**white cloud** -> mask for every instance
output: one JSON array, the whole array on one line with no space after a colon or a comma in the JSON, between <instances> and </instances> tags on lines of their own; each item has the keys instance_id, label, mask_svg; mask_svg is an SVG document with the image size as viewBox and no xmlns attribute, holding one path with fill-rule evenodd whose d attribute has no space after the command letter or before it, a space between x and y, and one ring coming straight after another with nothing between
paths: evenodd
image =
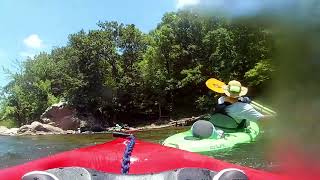
<instances>
[{"instance_id":1,"label":"white cloud","mask_svg":"<svg viewBox=\"0 0 320 180\"><path fill-rule=\"evenodd\" d=\"M27 47L37 49L41 48L43 46L42 41L37 34L34 34L30 35L23 40L24 43Z\"/></svg>"},{"instance_id":2,"label":"white cloud","mask_svg":"<svg viewBox=\"0 0 320 180\"><path fill-rule=\"evenodd\" d=\"M177 0L177 8L181 8L192 5L196 5L200 3L200 0Z\"/></svg>"}]
</instances>

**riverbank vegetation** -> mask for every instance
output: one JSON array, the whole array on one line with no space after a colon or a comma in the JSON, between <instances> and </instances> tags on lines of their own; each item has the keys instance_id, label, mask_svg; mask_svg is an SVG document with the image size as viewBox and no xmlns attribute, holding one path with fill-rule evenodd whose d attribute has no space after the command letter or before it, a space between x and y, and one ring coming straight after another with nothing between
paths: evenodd
<instances>
[{"instance_id":1,"label":"riverbank vegetation","mask_svg":"<svg viewBox=\"0 0 320 180\"><path fill-rule=\"evenodd\" d=\"M155 29L148 33L144 33L132 24L125 25L118 22L99 22L97 28L86 32L82 30L69 36L67 45L63 47L56 47L49 53L44 52L21 62L19 72L10 72L11 82L2 89L1 110L1 122L12 123L18 125L28 124L38 119L48 106L61 101L66 101L82 114L91 114L97 119L108 124L126 120L146 120L163 116L175 117L184 113L194 114L208 111L214 102L214 94L209 91L204 84L206 80L213 77L226 81L236 79L251 87L251 93L258 94L260 89L268 83L274 70L272 66L272 55L274 51L272 33L261 25L231 22L219 17L208 17L186 11L166 13Z\"/></svg>"}]
</instances>

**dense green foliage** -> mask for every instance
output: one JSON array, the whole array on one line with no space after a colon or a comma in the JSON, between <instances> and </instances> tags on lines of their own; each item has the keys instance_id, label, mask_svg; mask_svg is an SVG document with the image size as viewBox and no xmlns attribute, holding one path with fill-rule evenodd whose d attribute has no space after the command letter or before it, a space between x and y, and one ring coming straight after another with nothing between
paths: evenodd
<instances>
[{"instance_id":1,"label":"dense green foliage","mask_svg":"<svg viewBox=\"0 0 320 180\"><path fill-rule=\"evenodd\" d=\"M12 81L3 89L3 97L1 103L1 114L2 120L13 120L19 124L29 123L38 119L47 107L63 99L84 114L90 113L103 121L111 123L126 119L132 115L156 115L160 113L173 116L182 112L194 113L207 110L214 101L213 94L206 88L204 82L209 78L213 77L227 81L234 79L238 79L246 85L255 86L260 85L270 78L273 70L271 65L273 44L271 35L262 27L257 25L237 24L218 17L205 17L185 11L165 14L161 22L154 30L147 34L143 33L133 25L126 25L115 22L104 22L98 23L98 29L87 32L82 31L70 35L68 43L65 47L55 48L50 54L42 53L21 63L21 72L11 74Z\"/></svg>"}]
</instances>

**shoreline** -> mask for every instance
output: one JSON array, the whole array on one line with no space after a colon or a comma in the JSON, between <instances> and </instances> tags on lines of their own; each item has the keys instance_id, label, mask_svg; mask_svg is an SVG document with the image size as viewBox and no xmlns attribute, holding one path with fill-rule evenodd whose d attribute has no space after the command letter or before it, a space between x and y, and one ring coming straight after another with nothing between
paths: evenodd
<instances>
[{"instance_id":1,"label":"shoreline","mask_svg":"<svg viewBox=\"0 0 320 180\"><path fill-rule=\"evenodd\" d=\"M60 132L51 132L39 131L22 133L18 133L18 131L22 126L19 128L7 128L4 126L0 126L0 136L28 136L33 135L31 136L44 135L53 135L74 134L93 134L108 133L117 132L128 133L139 132L147 130L166 128L170 127L185 126L190 126L196 121L200 119L206 115L202 115L200 116L194 116L185 118L181 118L177 120L161 121L156 121L146 125L142 125L142 126L138 125L134 127L124 126L126 127L116 126L107 128L103 131L97 132L90 131L86 131L82 132L74 130L64 130Z\"/></svg>"}]
</instances>

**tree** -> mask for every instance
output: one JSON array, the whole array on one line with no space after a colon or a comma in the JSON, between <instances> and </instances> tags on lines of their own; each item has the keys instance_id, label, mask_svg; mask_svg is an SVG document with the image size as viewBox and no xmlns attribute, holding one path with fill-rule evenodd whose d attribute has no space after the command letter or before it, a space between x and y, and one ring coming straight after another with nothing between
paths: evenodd
<instances>
[{"instance_id":1,"label":"tree","mask_svg":"<svg viewBox=\"0 0 320 180\"><path fill-rule=\"evenodd\" d=\"M15 120L19 125L36 121L47 107L60 100L68 101L70 105L76 108L80 114L92 114L102 123L111 123L120 121L119 115L128 114L132 115L157 113L175 115L181 112L197 113L202 110L207 111L214 102L214 96L204 84L207 79L213 77L226 81L236 79L250 86L263 86L269 80L274 69L272 65L273 42L272 33L262 26L244 23L235 23L220 17L203 16L189 11L177 11L179 12L166 13L157 27L148 34L144 34L133 24L126 25L118 22L99 22L97 29L70 34L67 46L54 48L51 53L42 53L21 63L20 71L11 74L11 81L2 91L3 95L0 114L3 119Z\"/></svg>"}]
</instances>

